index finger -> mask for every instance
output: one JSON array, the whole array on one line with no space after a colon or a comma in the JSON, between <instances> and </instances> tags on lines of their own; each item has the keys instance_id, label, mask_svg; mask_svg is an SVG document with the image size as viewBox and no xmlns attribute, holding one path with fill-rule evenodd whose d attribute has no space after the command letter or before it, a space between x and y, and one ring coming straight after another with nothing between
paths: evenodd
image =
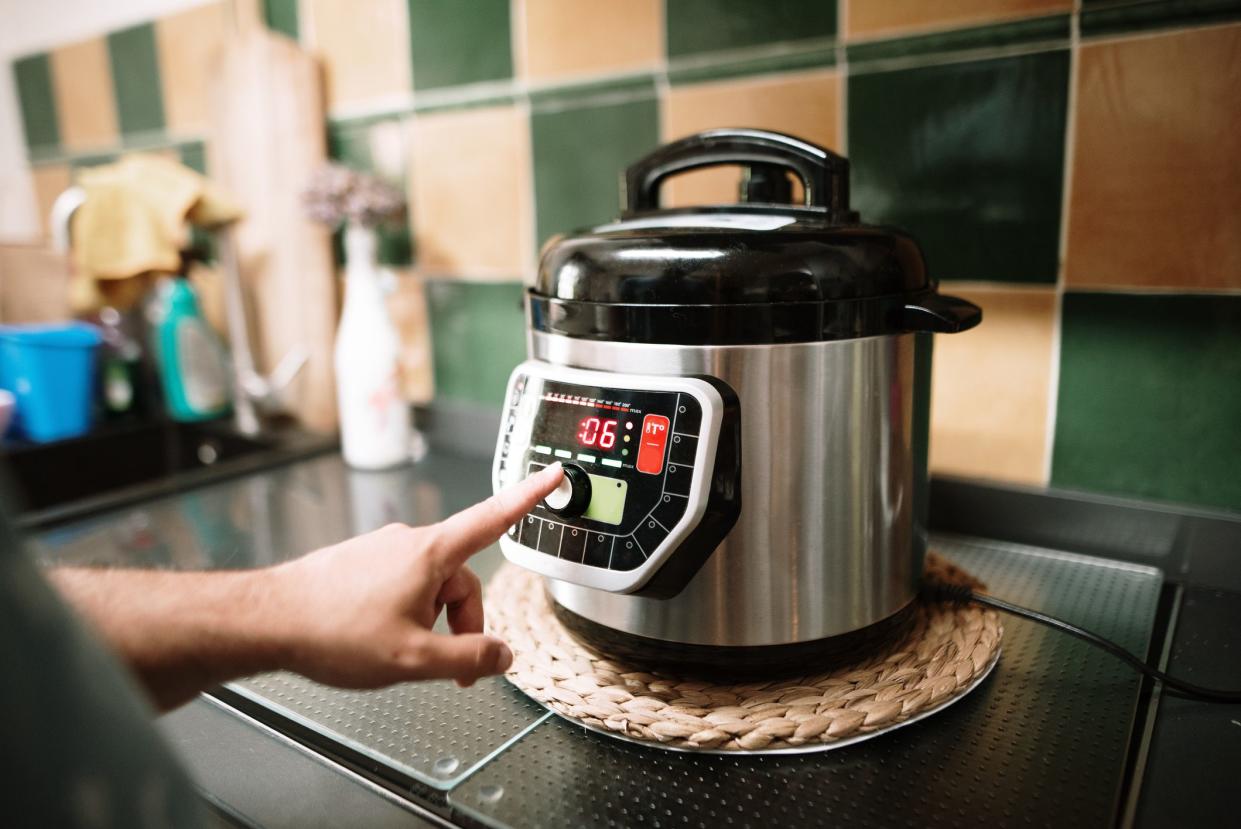
<instances>
[{"instance_id":1,"label":"index finger","mask_svg":"<svg viewBox=\"0 0 1241 829\"><path fill-rule=\"evenodd\" d=\"M438 526L441 542L432 554L447 568L454 569L462 565L469 557L497 540L506 530L520 519L560 483L563 473L561 464L555 463L527 478L504 489L487 499L441 521Z\"/></svg>"}]
</instances>

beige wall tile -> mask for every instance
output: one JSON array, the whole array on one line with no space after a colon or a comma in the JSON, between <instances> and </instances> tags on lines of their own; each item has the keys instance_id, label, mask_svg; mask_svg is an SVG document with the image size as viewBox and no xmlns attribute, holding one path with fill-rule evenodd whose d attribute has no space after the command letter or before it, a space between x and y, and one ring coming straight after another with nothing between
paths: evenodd
<instances>
[{"instance_id":1,"label":"beige wall tile","mask_svg":"<svg viewBox=\"0 0 1241 829\"><path fill-rule=\"evenodd\" d=\"M839 147L838 95L839 79L835 70L817 70L748 79L733 80L673 87L663 101L662 131L664 140L672 140L705 129L721 127L751 127L782 131L830 148ZM736 202L739 174L736 168L718 168L700 171L677 177L665 186L664 203L669 206Z\"/></svg>"},{"instance_id":2,"label":"beige wall tile","mask_svg":"<svg viewBox=\"0 0 1241 829\"><path fill-rule=\"evenodd\" d=\"M845 17L846 38L862 39L932 29L978 25L1024 17L1071 11L1073 0L933 0L845 0L847 7Z\"/></svg>"},{"instance_id":3,"label":"beige wall tile","mask_svg":"<svg viewBox=\"0 0 1241 829\"><path fill-rule=\"evenodd\" d=\"M394 289L387 299L387 307L400 339L399 369L402 393L407 400L416 403L429 403L434 395L434 376L429 314L424 281L409 270L401 270Z\"/></svg>"},{"instance_id":4,"label":"beige wall tile","mask_svg":"<svg viewBox=\"0 0 1241 829\"><path fill-rule=\"evenodd\" d=\"M660 0L514 0L518 5L517 19L523 23L516 52L518 76L535 82L564 77L641 69L658 63L662 55L662 10Z\"/></svg>"},{"instance_id":5,"label":"beige wall tile","mask_svg":"<svg viewBox=\"0 0 1241 829\"><path fill-rule=\"evenodd\" d=\"M1116 286L1217 289L1241 287L1241 153L1236 152L1241 131L1241 24L1155 36L1083 45L1080 52L1065 282L1073 287Z\"/></svg>"},{"instance_id":6,"label":"beige wall tile","mask_svg":"<svg viewBox=\"0 0 1241 829\"><path fill-rule=\"evenodd\" d=\"M45 237L50 237L49 218L52 206L58 196L72 184L72 171L69 165L63 164L36 165L31 171L34 185L39 222Z\"/></svg>"},{"instance_id":7,"label":"beige wall tile","mask_svg":"<svg viewBox=\"0 0 1241 829\"><path fill-rule=\"evenodd\" d=\"M946 285L942 291L967 298L983 307L984 321L976 328L961 334L936 336L934 351L930 460L932 471L1039 485L1046 484L1047 424L1057 299L1053 288L1024 288L1018 289Z\"/></svg>"},{"instance_id":8,"label":"beige wall tile","mask_svg":"<svg viewBox=\"0 0 1241 829\"><path fill-rule=\"evenodd\" d=\"M27 323L61 321L70 316L69 297L70 266L67 257L55 254L45 247L32 245L0 245L0 321L7 323Z\"/></svg>"},{"instance_id":9,"label":"beige wall tile","mask_svg":"<svg viewBox=\"0 0 1241 829\"><path fill-rule=\"evenodd\" d=\"M411 89L408 24L405 0L368 0L364 2L349 0L304 0L301 7L308 19L304 23L303 36L322 60L329 110L409 93Z\"/></svg>"},{"instance_id":10,"label":"beige wall tile","mask_svg":"<svg viewBox=\"0 0 1241 829\"><path fill-rule=\"evenodd\" d=\"M62 146L71 151L94 149L119 144L118 126L114 92L106 41L101 37L56 48L51 53L51 73Z\"/></svg>"},{"instance_id":11,"label":"beige wall tile","mask_svg":"<svg viewBox=\"0 0 1241 829\"><path fill-rule=\"evenodd\" d=\"M511 279L522 276L533 266L529 130L526 115L511 106L417 116L412 122L410 183L411 211L418 270L430 274L457 274L469 277Z\"/></svg>"},{"instance_id":12,"label":"beige wall tile","mask_svg":"<svg viewBox=\"0 0 1241 829\"><path fill-rule=\"evenodd\" d=\"M263 31L267 30L262 0L220 0L230 5L229 15L235 23L236 31L241 32Z\"/></svg>"},{"instance_id":13,"label":"beige wall tile","mask_svg":"<svg viewBox=\"0 0 1241 829\"><path fill-rule=\"evenodd\" d=\"M164 147L166 148L137 150L123 153L120 155L118 160L124 160L139 156L154 157L169 161L176 163L181 163L181 158L180 153L176 147Z\"/></svg>"},{"instance_id":14,"label":"beige wall tile","mask_svg":"<svg viewBox=\"0 0 1241 829\"><path fill-rule=\"evenodd\" d=\"M214 2L158 19L155 24L155 31L167 130L173 134L193 134L205 131L209 125L208 88L217 51L222 45L227 32L227 10L223 2Z\"/></svg>"}]
</instances>

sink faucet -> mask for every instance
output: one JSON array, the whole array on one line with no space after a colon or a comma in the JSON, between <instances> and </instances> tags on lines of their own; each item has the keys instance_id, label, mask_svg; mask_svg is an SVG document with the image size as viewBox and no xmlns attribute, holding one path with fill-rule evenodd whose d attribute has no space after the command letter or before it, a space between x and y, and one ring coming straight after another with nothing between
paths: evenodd
<instances>
[{"instance_id":1,"label":"sink faucet","mask_svg":"<svg viewBox=\"0 0 1241 829\"><path fill-rule=\"evenodd\" d=\"M310 355L309 350L302 344L298 344L282 357L270 375L265 377L256 371L251 350L240 272L232 224L225 224L214 229L213 234L217 243L217 252L225 279L225 304L232 356L234 387L234 423L239 433L249 436L257 435L260 429L257 407L273 408L280 394L306 365Z\"/></svg>"},{"instance_id":2,"label":"sink faucet","mask_svg":"<svg viewBox=\"0 0 1241 829\"><path fill-rule=\"evenodd\" d=\"M231 223L212 228L220 264L224 274L225 306L231 353L234 425L238 432L247 436L255 436L261 432L260 409L271 410L277 407L281 393L293 380L307 363L310 353L306 345L298 344L282 357L272 372L265 377L256 370L252 352L233 227ZM53 251L68 256L72 249L71 222L73 214L86 200L85 189L75 185L67 189L58 196L51 209L50 220Z\"/></svg>"}]
</instances>

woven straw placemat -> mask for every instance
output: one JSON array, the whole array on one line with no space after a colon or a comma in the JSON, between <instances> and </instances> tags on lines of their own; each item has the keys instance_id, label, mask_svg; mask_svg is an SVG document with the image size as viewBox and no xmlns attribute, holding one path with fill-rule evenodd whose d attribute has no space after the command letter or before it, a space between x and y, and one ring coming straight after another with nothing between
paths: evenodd
<instances>
[{"instance_id":1,"label":"woven straw placemat","mask_svg":"<svg viewBox=\"0 0 1241 829\"><path fill-rule=\"evenodd\" d=\"M608 659L583 647L556 619L539 576L507 563L489 583L486 594L488 625L494 633L507 641L515 656L506 677L521 691L565 718L608 735L677 750L754 753L825 750L861 740L921 719L960 698L985 678L999 658L1002 628L995 611L972 605L920 602L908 633L863 661L814 675L735 684L643 670L641 666ZM933 553L927 555L926 578L981 587L980 582Z\"/></svg>"}]
</instances>

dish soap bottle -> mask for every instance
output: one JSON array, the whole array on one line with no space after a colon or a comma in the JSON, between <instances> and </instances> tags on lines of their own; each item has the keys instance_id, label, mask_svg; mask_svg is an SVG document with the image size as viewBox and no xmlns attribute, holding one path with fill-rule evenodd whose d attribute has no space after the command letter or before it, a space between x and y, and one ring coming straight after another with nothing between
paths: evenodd
<instances>
[{"instance_id":1,"label":"dish soap bottle","mask_svg":"<svg viewBox=\"0 0 1241 829\"><path fill-rule=\"evenodd\" d=\"M162 280L158 286L154 314L154 338L160 378L168 413L174 420L188 422L212 419L226 415L231 410L231 385L224 349L202 314L195 292L185 277L177 276Z\"/></svg>"}]
</instances>

